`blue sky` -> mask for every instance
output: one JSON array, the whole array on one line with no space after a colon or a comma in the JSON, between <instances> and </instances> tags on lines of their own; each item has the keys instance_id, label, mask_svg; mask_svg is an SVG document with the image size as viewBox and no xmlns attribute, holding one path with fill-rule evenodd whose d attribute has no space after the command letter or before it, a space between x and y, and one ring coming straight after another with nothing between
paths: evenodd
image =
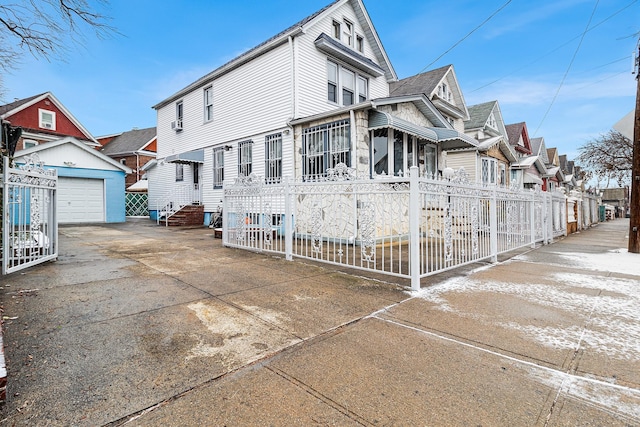
<instances>
[{"instance_id":1,"label":"blue sky","mask_svg":"<svg viewBox=\"0 0 640 427\"><path fill-rule=\"evenodd\" d=\"M635 107L636 81L632 73L632 56L640 29L640 0L557 0L543 1L513 0L489 21L436 62L439 57L505 4L506 0L457 0L443 1L421 0L363 0L382 42L400 78L449 64L454 65L467 105L498 99L506 124L526 121L531 136L543 136L547 145L574 157L577 147L606 130ZM26 56L14 73L2 76L6 94L3 103L50 90L96 136L155 125L155 111L150 107L217 67L328 4L330 0L223 1L197 0L174 2L151 0L111 0L106 12L121 35L102 40L88 35L83 46L67 54L64 62L56 60L49 62ZM550 105L575 54L575 58L550 110ZM580 41L590 19L590 29Z\"/></svg>"}]
</instances>

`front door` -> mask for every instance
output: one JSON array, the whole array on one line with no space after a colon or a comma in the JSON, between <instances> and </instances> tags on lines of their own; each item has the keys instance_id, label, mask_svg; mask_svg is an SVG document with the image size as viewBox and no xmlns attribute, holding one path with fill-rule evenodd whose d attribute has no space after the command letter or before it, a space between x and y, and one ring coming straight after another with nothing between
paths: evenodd
<instances>
[{"instance_id":1,"label":"front door","mask_svg":"<svg viewBox=\"0 0 640 427\"><path fill-rule=\"evenodd\" d=\"M193 194L194 194L193 199L194 197L193 204L202 204L202 193L200 184L201 180L201 165L198 163L192 163L193 188L194 189Z\"/></svg>"}]
</instances>

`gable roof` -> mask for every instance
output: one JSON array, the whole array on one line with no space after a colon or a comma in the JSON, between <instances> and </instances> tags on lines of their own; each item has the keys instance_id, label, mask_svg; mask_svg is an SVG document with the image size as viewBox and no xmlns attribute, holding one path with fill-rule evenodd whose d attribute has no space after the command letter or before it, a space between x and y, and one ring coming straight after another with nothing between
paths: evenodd
<instances>
[{"instance_id":1,"label":"gable roof","mask_svg":"<svg viewBox=\"0 0 640 427\"><path fill-rule=\"evenodd\" d=\"M453 65L452 64L433 70L406 78L399 81L390 83L390 96L424 94L439 107L452 112L465 120L469 120L469 113L466 106L462 92L459 86ZM453 80L453 84L447 83L451 89L455 102L451 102L440 98L435 92L440 85L448 77Z\"/></svg>"},{"instance_id":2,"label":"gable roof","mask_svg":"<svg viewBox=\"0 0 640 427\"><path fill-rule=\"evenodd\" d=\"M358 17L362 20L363 28L366 36L373 39L372 48L377 57L388 80L396 80L397 76L385 51L367 12L361 0L335 0L326 6L268 39L214 70L167 98L152 107L158 109L178 99L188 93L241 66L288 41L288 37L294 37L304 32L304 28L307 24L312 25L314 21L331 10L349 2L354 9Z\"/></svg>"},{"instance_id":3,"label":"gable roof","mask_svg":"<svg viewBox=\"0 0 640 427\"><path fill-rule=\"evenodd\" d=\"M14 102L0 107L0 119L4 119L13 115L47 98L54 103L57 108L86 136L88 141L92 143L96 146L100 146L100 144L95 138L71 113L51 92L46 92L41 94L15 101Z\"/></svg>"},{"instance_id":4,"label":"gable roof","mask_svg":"<svg viewBox=\"0 0 640 427\"><path fill-rule=\"evenodd\" d=\"M471 106L468 107L469 115L469 120L465 121L465 130L483 128L485 125L490 115L493 110L496 101L491 101Z\"/></svg>"},{"instance_id":5,"label":"gable roof","mask_svg":"<svg viewBox=\"0 0 640 427\"><path fill-rule=\"evenodd\" d=\"M530 139L531 149L534 154L540 156L541 160L545 165L549 164L549 160L545 143L543 137L538 137Z\"/></svg>"},{"instance_id":6,"label":"gable roof","mask_svg":"<svg viewBox=\"0 0 640 427\"><path fill-rule=\"evenodd\" d=\"M8 116L14 114L18 111L20 111L19 107L30 102L31 101L42 96L47 93L43 93L26 98L22 99L16 99L11 103L0 106L0 118L4 118L5 115ZM5 113L11 112L11 114L7 114Z\"/></svg>"},{"instance_id":7,"label":"gable roof","mask_svg":"<svg viewBox=\"0 0 640 427\"><path fill-rule=\"evenodd\" d=\"M61 139L32 147L16 152L14 156L15 159L36 153L42 152L48 150L50 150L65 144L70 144L75 146L87 153L98 158L103 161L127 173L131 173L132 171L128 166L123 165L107 156L72 137L66 137Z\"/></svg>"},{"instance_id":8,"label":"gable roof","mask_svg":"<svg viewBox=\"0 0 640 427\"><path fill-rule=\"evenodd\" d=\"M520 123L510 124L505 126L509 143L519 151L526 154L532 154L531 149L528 133L525 121ZM518 144L521 136L522 138L523 146Z\"/></svg>"},{"instance_id":9,"label":"gable roof","mask_svg":"<svg viewBox=\"0 0 640 427\"><path fill-rule=\"evenodd\" d=\"M124 132L118 135L114 138L99 151L109 156L128 154L133 154L142 150L156 137L156 127L149 127L151 128L139 129L134 129L130 131Z\"/></svg>"}]
</instances>

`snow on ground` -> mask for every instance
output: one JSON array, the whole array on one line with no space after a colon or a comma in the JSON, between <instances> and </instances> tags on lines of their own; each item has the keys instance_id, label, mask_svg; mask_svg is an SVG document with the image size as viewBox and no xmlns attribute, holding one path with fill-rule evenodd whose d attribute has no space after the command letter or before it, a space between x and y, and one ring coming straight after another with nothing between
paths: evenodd
<instances>
[{"instance_id":1,"label":"snow on ground","mask_svg":"<svg viewBox=\"0 0 640 427\"><path fill-rule=\"evenodd\" d=\"M570 262L572 267L580 268L589 270L610 272L640 276L640 254L629 253L626 249L621 248L603 253L596 253L590 254L586 253L552 252L562 259ZM514 260L522 260L529 261L531 256L524 254L514 258Z\"/></svg>"},{"instance_id":2,"label":"snow on ground","mask_svg":"<svg viewBox=\"0 0 640 427\"><path fill-rule=\"evenodd\" d=\"M492 293L517 297L523 304L542 305L561 312L566 312L569 317L577 319L575 324L569 327L561 327L555 323L544 326L514 322L497 323L498 326L519 331L542 345L557 349L575 349L579 346L623 360L640 360L640 287L637 280L622 278L595 276L588 274L560 273L549 276L553 284L529 283L514 283L503 281L480 280L473 278L476 269L470 276L453 278L438 285L424 289L416 296L433 303L442 311L453 313L464 317L482 320L488 323L496 323L494 319L485 314L458 309L448 301L447 294L454 293ZM595 265L611 268L608 259L600 259Z\"/></svg>"}]
</instances>

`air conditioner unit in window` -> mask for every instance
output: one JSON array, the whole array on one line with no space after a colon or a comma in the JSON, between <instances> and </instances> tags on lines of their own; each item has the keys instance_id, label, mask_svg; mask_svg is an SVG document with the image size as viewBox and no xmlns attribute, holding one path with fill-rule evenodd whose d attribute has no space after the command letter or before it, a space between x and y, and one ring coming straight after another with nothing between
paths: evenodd
<instances>
[{"instance_id":1,"label":"air conditioner unit in window","mask_svg":"<svg viewBox=\"0 0 640 427\"><path fill-rule=\"evenodd\" d=\"M171 123L171 128L177 132L182 130L182 121L180 120L178 120Z\"/></svg>"},{"instance_id":2,"label":"air conditioner unit in window","mask_svg":"<svg viewBox=\"0 0 640 427\"><path fill-rule=\"evenodd\" d=\"M51 129L52 128L52 124L50 123L43 123L43 127L49 129Z\"/></svg>"}]
</instances>

